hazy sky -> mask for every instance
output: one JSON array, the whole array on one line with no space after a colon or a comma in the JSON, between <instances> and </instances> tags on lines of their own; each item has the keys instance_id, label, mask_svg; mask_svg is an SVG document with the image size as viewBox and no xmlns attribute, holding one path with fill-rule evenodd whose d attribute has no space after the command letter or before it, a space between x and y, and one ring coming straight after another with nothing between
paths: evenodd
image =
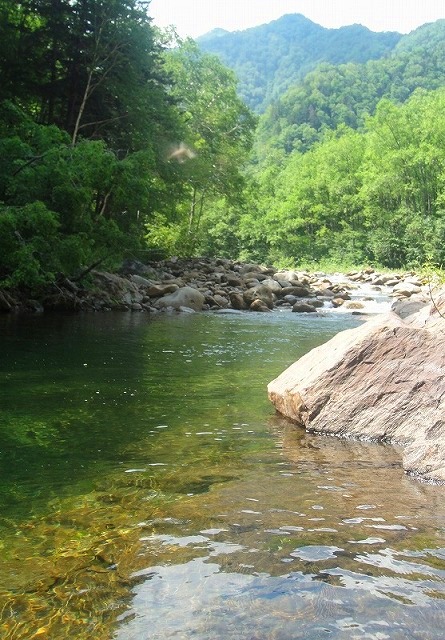
<instances>
[{"instance_id":1,"label":"hazy sky","mask_svg":"<svg viewBox=\"0 0 445 640\"><path fill-rule=\"evenodd\" d=\"M301 13L314 22L332 28L358 23L366 26L373 31L397 31L406 34L421 25L445 17L445 0L151 0L149 13L157 26L164 27L172 24L176 26L179 35L196 37L218 27L231 31L240 30L270 22L288 13Z\"/></svg>"}]
</instances>

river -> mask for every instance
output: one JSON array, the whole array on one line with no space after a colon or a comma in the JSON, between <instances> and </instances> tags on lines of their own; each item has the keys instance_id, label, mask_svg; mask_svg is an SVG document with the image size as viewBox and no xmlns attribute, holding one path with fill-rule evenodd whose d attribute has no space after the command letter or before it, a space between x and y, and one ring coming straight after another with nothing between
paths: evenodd
<instances>
[{"instance_id":1,"label":"river","mask_svg":"<svg viewBox=\"0 0 445 640\"><path fill-rule=\"evenodd\" d=\"M0 406L0 636L10 640L165 640L236 640L401 639L442 640L445 618L445 487L421 484L403 474L396 447L310 436L275 414L267 399L266 384L297 358L341 330L362 322L351 314L319 316L276 312L269 314L98 314L0 318L1 373Z\"/></svg>"}]
</instances>

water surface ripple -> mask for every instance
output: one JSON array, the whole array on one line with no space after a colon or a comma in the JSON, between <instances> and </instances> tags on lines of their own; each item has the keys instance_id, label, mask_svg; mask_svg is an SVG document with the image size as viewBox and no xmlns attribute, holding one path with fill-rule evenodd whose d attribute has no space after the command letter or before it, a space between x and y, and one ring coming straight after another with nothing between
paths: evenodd
<instances>
[{"instance_id":1,"label":"water surface ripple","mask_svg":"<svg viewBox=\"0 0 445 640\"><path fill-rule=\"evenodd\" d=\"M216 639L241 640L340 639L442 639L445 622L445 526L444 487L421 484L403 474L397 448L307 435L275 414L266 397L266 383L293 361L340 330L360 323L354 316L305 317L279 312L271 314L225 314L167 315L120 314L58 317L0 318L1 370L0 411L0 612L0 630L8 640L77 638L101 640Z\"/></svg>"}]
</instances>

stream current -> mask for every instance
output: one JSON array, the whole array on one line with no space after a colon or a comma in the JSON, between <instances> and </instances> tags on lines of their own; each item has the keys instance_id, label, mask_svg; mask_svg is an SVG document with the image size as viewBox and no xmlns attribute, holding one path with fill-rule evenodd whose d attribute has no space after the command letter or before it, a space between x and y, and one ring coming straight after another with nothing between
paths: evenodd
<instances>
[{"instance_id":1,"label":"stream current","mask_svg":"<svg viewBox=\"0 0 445 640\"><path fill-rule=\"evenodd\" d=\"M341 330L358 325L363 320L348 313L309 316L277 311L271 314L111 314L0 318L1 371L0 408L0 637L10 640L78 638L82 640L189 640L395 639L443 640L445 623L445 487L422 484L404 475L396 447L309 435L276 415L267 399L266 384L297 358Z\"/></svg>"}]
</instances>

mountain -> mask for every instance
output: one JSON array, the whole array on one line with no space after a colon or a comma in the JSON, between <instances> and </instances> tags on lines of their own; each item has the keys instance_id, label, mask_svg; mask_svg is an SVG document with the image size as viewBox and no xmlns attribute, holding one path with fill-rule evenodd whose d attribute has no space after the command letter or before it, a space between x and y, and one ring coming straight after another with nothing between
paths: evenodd
<instances>
[{"instance_id":1,"label":"mountain","mask_svg":"<svg viewBox=\"0 0 445 640\"><path fill-rule=\"evenodd\" d=\"M197 39L200 48L204 51L218 55L225 64L236 72L240 82L239 91L241 96L248 105L257 112L263 112L267 105L323 62L338 64L350 62L364 62L386 56L400 41L403 35L393 32L375 33L360 25L345 26L339 29L327 29L313 22L300 14L290 14L270 23L238 32L227 32L217 29Z\"/></svg>"},{"instance_id":2,"label":"mountain","mask_svg":"<svg viewBox=\"0 0 445 640\"><path fill-rule=\"evenodd\" d=\"M307 151L314 143L322 138L326 130L332 130L343 124L355 129L362 128L368 115L372 115L379 101L385 97L396 103L403 103L417 90L433 91L445 85L445 19L424 25L402 38L392 52L383 58L362 63L351 63L336 65L325 63L321 64L270 104L260 120L256 141L256 145L259 157L267 158L273 148L288 154L294 150Z\"/></svg>"},{"instance_id":3,"label":"mountain","mask_svg":"<svg viewBox=\"0 0 445 640\"><path fill-rule=\"evenodd\" d=\"M396 52L411 52L417 49L431 49L431 47L436 48L441 45L443 46L445 29L445 19L440 19L431 23L427 23L419 27L407 35L402 37L396 47Z\"/></svg>"},{"instance_id":4,"label":"mountain","mask_svg":"<svg viewBox=\"0 0 445 640\"><path fill-rule=\"evenodd\" d=\"M202 43L206 41L212 41L216 39L227 35L231 33L230 32L224 29L220 28L216 28L203 35L199 38L200 42Z\"/></svg>"}]
</instances>

